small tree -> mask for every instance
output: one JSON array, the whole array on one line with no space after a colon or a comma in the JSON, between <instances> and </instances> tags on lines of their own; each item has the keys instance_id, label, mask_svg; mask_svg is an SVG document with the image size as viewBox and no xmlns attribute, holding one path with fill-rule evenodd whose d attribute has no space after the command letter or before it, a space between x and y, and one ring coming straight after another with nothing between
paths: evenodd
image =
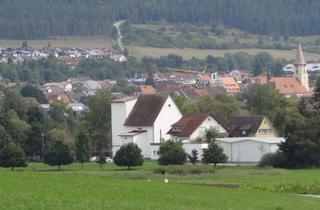
<instances>
[{"instance_id":1,"label":"small tree","mask_svg":"<svg viewBox=\"0 0 320 210\"><path fill-rule=\"evenodd\" d=\"M208 144L208 149L204 149L203 152L203 157L202 161L205 163L213 163L214 165L215 168L217 164L218 163L222 163L227 161L227 157L224 153L222 148L217 144L215 140L217 136L217 133L215 129L208 129L206 132L205 136L205 140Z\"/></svg>"},{"instance_id":2,"label":"small tree","mask_svg":"<svg viewBox=\"0 0 320 210\"><path fill-rule=\"evenodd\" d=\"M24 48L28 47L28 41L26 39L24 42L23 40L21 47Z\"/></svg>"},{"instance_id":3,"label":"small tree","mask_svg":"<svg viewBox=\"0 0 320 210\"><path fill-rule=\"evenodd\" d=\"M177 143L173 141L170 140L165 142L160 145L159 153L160 157L159 157L158 161L160 165L178 164L184 164L186 160L187 155L184 149L183 148L181 143Z\"/></svg>"},{"instance_id":4,"label":"small tree","mask_svg":"<svg viewBox=\"0 0 320 210\"><path fill-rule=\"evenodd\" d=\"M14 169L14 167L26 167L27 165L26 158L24 152L20 146L11 142L7 144L6 144L3 149L0 150L0 167L11 168L12 172Z\"/></svg>"},{"instance_id":5,"label":"small tree","mask_svg":"<svg viewBox=\"0 0 320 210\"><path fill-rule=\"evenodd\" d=\"M114 157L114 163L118 166L127 166L128 170L130 170L130 167L133 166L138 166L142 165L144 161L141 153L141 149L135 144L133 143L129 143L127 144L121 146L121 147L116 153Z\"/></svg>"},{"instance_id":6,"label":"small tree","mask_svg":"<svg viewBox=\"0 0 320 210\"><path fill-rule=\"evenodd\" d=\"M106 162L106 155L104 151L101 151L99 154L99 159L98 157L97 163L99 163L100 167L101 170L103 166Z\"/></svg>"},{"instance_id":7,"label":"small tree","mask_svg":"<svg viewBox=\"0 0 320 210\"><path fill-rule=\"evenodd\" d=\"M77 160L81 163L82 170L83 168L83 163L88 162L89 162L90 150L89 140L86 135L82 132L80 132L77 137L75 144L76 148L76 156Z\"/></svg>"},{"instance_id":8,"label":"small tree","mask_svg":"<svg viewBox=\"0 0 320 210\"><path fill-rule=\"evenodd\" d=\"M70 145L67 144L65 139L65 135L63 132L56 129L52 129L49 133L48 139L49 143L46 147L46 150L44 154L43 162L49 165L54 166L58 166L59 171L60 170L60 166L69 164L73 162L73 158L71 150Z\"/></svg>"},{"instance_id":9,"label":"small tree","mask_svg":"<svg viewBox=\"0 0 320 210\"><path fill-rule=\"evenodd\" d=\"M194 164L198 161L198 151L195 149L194 148L191 152L191 155L188 156L191 163Z\"/></svg>"}]
</instances>

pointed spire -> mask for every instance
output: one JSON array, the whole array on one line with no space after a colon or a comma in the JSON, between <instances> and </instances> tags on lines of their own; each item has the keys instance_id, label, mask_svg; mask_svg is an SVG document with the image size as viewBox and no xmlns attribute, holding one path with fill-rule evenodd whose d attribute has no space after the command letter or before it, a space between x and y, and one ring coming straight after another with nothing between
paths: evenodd
<instances>
[{"instance_id":1,"label":"pointed spire","mask_svg":"<svg viewBox=\"0 0 320 210\"><path fill-rule=\"evenodd\" d=\"M299 40L298 44L296 57L295 62L294 64L297 65L304 65L306 64L305 61L301 45L301 41Z\"/></svg>"}]
</instances>

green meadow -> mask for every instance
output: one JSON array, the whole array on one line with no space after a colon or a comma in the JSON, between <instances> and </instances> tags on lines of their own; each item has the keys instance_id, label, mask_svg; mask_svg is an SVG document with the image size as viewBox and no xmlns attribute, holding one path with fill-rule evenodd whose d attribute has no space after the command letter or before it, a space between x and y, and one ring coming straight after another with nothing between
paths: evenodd
<instances>
[{"instance_id":1,"label":"green meadow","mask_svg":"<svg viewBox=\"0 0 320 210\"><path fill-rule=\"evenodd\" d=\"M56 170L56 167L52 167L41 164L29 164L28 168L20 168L14 171L7 169L0 168L0 209L7 210L28 209L32 210L49 209L55 210L66 209L74 210L91 209L117 209L140 210L144 209L179 210L225 209L236 210L242 209L246 210L269 209L279 210L294 209L314 210L320 208L320 199L302 196L297 193L305 193L320 194L320 170L316 169L304 170L262 169L251 166L219 166L213 174L187 175L176 175L168 174L169 183L164 183L164 175L154 173L153 170L159 166L153 162L146 162L144 166L135 168L129 171L124 168L119 168L112 164L106 164L101 170L97 164L85 164L83 171L78 163L67 166L63 166L61 171Z\"/></svg>"}]
</instances>

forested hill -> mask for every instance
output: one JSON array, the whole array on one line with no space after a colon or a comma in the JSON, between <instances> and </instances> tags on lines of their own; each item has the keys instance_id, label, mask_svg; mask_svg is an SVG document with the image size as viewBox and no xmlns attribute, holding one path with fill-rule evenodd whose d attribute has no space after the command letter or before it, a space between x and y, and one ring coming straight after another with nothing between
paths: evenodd
<instances>
[{"instance_id":1,"label":"forested hill","mask_svg":"<svg viewBox=\"0 0 320 210\"><path fill-rule=\"evenodd\" d=\"M111 33L112 23L116 20L127 19L134 23L141 23L153 21L164 20L168 22L178 22L201 23L209 24L218 23L242 29L257 34L305 35L320 34L320 0L0 0L0 38L24 38L33 39L59 35L107 35Z\"/></svg>"}]
</instances>

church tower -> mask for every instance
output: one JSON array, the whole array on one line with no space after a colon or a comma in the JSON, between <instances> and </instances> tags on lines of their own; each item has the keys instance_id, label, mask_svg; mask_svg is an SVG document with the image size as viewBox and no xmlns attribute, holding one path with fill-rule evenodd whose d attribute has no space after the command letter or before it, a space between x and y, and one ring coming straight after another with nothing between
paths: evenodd
<instances>
[{"instance_id":1,"label":"church tower","mask_svg":"<svg viewBox=\"0 0 320 210\"><path fill-rule=\"evenodd\" d=\"M309 90L309 79L308 74L306 68L306 64L303 53L301 45L301 43L299 40L297 51L296 58L294 64L295 68L294 77L296 77L299 81L301 85L305 87L308 92Z\"/></svg>"}]
</instances>

